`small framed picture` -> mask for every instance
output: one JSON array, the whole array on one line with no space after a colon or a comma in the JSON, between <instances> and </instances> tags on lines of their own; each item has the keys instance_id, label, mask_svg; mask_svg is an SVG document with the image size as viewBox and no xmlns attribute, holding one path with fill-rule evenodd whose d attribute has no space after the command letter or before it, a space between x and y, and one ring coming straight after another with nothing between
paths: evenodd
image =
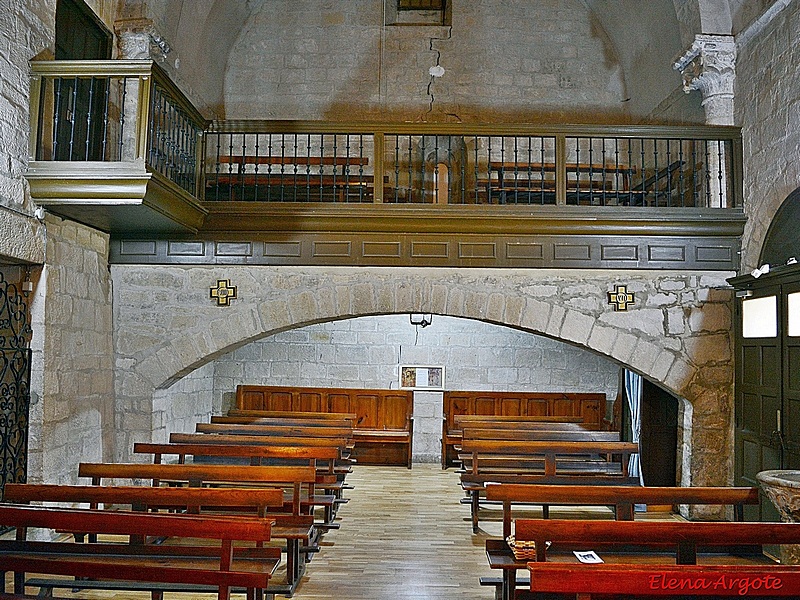
<instances>
[{"instance_id":1,"label":"small framed picture","mask_svg":"<svg viewBox=\"0 0 800 600\"><path fill-rule=\"evenodd\" d=\"M430 389L443 389L444 385L444 366L426 366L406 365L400 367L400 388Z\"/></svg>"}]
</instances>

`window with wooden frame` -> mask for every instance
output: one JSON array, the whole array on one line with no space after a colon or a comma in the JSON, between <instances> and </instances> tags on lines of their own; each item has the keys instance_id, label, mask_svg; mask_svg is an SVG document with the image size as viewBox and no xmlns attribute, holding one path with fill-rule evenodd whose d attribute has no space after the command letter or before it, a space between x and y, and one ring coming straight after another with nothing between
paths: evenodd
<instances>
[{"instance_id":1,"label":"window with wooden frame","mask_svg":"<svg viewBox=\"0 0 800 600\"><path fill-rule=\"evenodd\" d=\"M448 0L385 0L385 25L418 25L447 26L451 25L451 14Z\"/></svg>"}]
</instances>

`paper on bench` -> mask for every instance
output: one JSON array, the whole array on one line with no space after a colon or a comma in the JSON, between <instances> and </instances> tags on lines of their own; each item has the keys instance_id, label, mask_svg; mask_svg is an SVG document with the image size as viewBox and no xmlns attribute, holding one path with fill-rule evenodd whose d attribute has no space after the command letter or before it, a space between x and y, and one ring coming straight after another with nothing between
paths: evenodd
<instances>
[{"instance_id":1,"label":"paper on bench","mask_svg":"<svg viewBox=\"0 0 800 600\"><path fill-rule=\"evenodd\" d=\"M605 562L593 551L573 551L573 553L579 561L579 562L587 564L596 564Z\"/></svg>"}]
</instances>

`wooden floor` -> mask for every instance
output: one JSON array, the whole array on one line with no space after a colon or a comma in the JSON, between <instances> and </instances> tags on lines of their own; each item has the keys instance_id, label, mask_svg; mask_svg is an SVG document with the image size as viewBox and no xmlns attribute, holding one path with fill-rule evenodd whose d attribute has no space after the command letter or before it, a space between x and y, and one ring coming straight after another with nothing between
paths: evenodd
<instances>
[{"instance_id":1,"label":"wooden floor","mask_svg":"<svg viewBox=\"0 0 800 600\"><path fill-rule=\"evenodd\" d=\"M299 600L323 599L352 600L404 599L451 600L492 600L493 589L479 586L479 576L494 575L488 567L484 549L485 538L501 536L500 510L490 509L481 512L481 533L472 534L468 506L459 503L462 493L454 469L443 471L439 464L415 464L412 470L400 467L379 467L357 466L347 480L356 487L345 494L351 500L340 508L338 518L341 528L325 534L322 551L314 557L294 597ZM149 594L84 592L74 594L58 589L55 595L72 598L131 600L149 598ZM551 508L551 517L610 518L606 509L561 509ZM187 600L189 594L165 594L165 598ZM525 516L540 516L541 512L533 507ZM679 518L659 513L646 518Z\"/></svg>"}]
</instances>

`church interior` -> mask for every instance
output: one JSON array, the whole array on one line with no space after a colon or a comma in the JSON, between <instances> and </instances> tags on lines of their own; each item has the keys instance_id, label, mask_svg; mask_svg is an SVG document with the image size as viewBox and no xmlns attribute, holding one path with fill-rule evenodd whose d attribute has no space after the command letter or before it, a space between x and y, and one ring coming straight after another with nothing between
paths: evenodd
<instances>
[{"instance_id":1,"label":"church interior","mask_svg":"<svg viewBox=\"0 0 800 600\"><path fill-rule=\"evenodd\" d=\"M800 532L780 527L800 519L791 501L800 485L800 203L800 4L795 0L348 0L1 0L0 45L0 514L0 552L9 598L44 592L72 598L220 597L245 590L249 598L541 598L551 591L585 599L605 591L599 575L586 589L534 588L534 562L544 562L547 516L556 535L572 535L568 520L641 526L634 539L681 537L671 577L701 577L745 568L752 577L783 577L783 596L800 589L799 556L781 544L800 543ZM735 534L763 547L759 560L703 563L687 532L694 522L744 528ZM127 535L147 551L126 550L103 566L63 542L82 532L92 547L100 534ZM182 528L221 542L221 558L206 548L150 550L149 536ZM225 522L213 493L221 487L242 493L227 503L260 511ZM765 576L762 554L788 570ZM604 579L633 580L643 573L607 571ZM547 566L535 579L572 580ZM610 528L590 546L603 555ZM131 522L104 520L103 505Z\"/></svg>"}]
</instances>

